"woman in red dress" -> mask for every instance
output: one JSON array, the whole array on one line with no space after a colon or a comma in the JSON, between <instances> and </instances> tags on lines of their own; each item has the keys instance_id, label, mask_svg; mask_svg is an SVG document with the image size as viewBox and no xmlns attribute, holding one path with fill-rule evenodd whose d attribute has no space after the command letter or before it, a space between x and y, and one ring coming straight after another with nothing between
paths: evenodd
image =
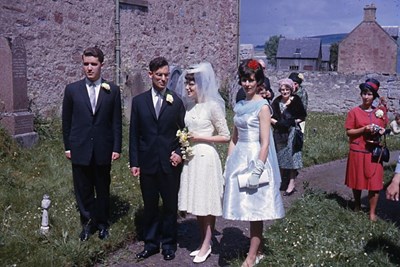
<instances>
[{"instance_id":1,"label":"woman in red dress","mask_svg":"<svg viewBox=\"0 0 400 267\"><path fill-rule=\"evenodd\" d=\"M377 220L376 212L376 208L380 191L383 187L383 165L372 158L372 150L379 142L380 136L385 133L385 128L388 122L386 106L382 105L375 107L372 104L375 99L379 98L378 91L380 83L376 79L370 78L360 85L362 104L352 109L348 112L345 124L346 133L349 138L350 147L347 164L345 184L352 189L355 201L355 211L361 210L361 190L368 190L368 196L370 208L369 218L373 221Z\"/></svg>"}]
</instances>

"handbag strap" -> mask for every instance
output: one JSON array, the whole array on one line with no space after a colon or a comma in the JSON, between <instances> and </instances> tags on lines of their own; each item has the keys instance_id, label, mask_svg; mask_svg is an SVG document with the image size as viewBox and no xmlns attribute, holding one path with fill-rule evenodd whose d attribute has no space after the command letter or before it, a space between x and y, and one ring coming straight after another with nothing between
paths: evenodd
<instances>
[{"instance_id":1,"label":"handbag strap","mask_svg":"<svg viewBox=\"0 0 400 267\"><path fill-rule=\"evenodd\" d=\"M384 137L383 147L386 147L386 134L385 132Z\"/></svg>"},{"instance_id":2,"label":"handbag strap","mask_svg":"<svg viewBox=\"0 0 400 267\"><path fill-rule=\"evenodd\" d=\"M384 149L385 147L386 149L386 134L384 134L384 140L383 145L382 145L380 154L378 159L378 163L380 163L382 155L383 155Z\"/></svg>"}]
</instances>

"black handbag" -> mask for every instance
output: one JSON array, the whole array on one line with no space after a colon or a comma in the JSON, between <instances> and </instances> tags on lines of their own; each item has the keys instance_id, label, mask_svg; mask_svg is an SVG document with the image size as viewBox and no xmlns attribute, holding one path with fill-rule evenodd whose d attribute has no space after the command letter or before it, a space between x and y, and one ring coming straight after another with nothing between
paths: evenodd
<instances>
[{"instance_id":1,"label":"black handbag","mask_svg":"<svg viewBox=\"0 0 400 267\"><path fill-rule=\"evenodd\" d=\"M386 145L386 135L384 135L384 140L383 145L378 145L373 148L372 153L372 159L377 162L381 163L384 162L388 162L390 158L390 152Z\"/></svg>"},{"instance_id":2,"label":"black handbag","mask_svg":"<svg viewBox=\"0 0 400 267\"><path fill-rule=\"evenodd\" d=\"M293 154L302 150L304 141L304 136L302 131L301 130L300 126L296 127L295 126L294 135L292 146L293 150Z\"/></svg>"}]
</instances>

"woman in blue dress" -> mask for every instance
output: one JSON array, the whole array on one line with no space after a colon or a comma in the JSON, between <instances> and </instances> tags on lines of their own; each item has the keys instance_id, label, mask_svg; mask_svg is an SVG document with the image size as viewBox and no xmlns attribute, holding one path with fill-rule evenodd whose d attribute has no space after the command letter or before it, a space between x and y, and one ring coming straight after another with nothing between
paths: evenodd
<instances>
[{"instance_id":1,"label":"woman in blue dress","mask_svg":"<svg viewBox=\"0 0 400 267\"><path fill-rule=\"evenodd\" d=\"M223 204L223 217L232 220L250 221L250 247L246 258L242 265L244 267L253 266L259 262L262 257L262 243L263 221L284 218L284 209L279 189L281 180L274 142L271 129L271 108L266 100L257 94L257 89L264 81L264 76L262 68L256 60L252 59L241 62L238 71L240 85L245 89L246 99L240 101L235 105L234 128L228 151L228 157L225 168L225 188Z\"/></svg>"}]
</instances>

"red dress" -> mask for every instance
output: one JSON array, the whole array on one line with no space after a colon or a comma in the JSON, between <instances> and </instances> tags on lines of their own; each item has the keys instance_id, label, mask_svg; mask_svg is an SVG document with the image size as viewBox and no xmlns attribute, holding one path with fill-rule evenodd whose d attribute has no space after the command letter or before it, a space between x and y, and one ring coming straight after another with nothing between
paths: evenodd
<instances>
[{"instance_id":1,"label":"red dress","mask_svg":"<svg viewBox=\"0 0 400 267\"><path fill-rule=\"evenodd\" d=\"M373 145L372 145L366 141L371 139L371 135L362 133L362 134L355 136L349 138L350 147L347 164L345 184L352 189L377 191L383 189L383 166L381 163L373 162L371 152ZM371 111L365 111L359 107L355 107L348 112L345 124L345 129L357 129L373 123L384 128L386 125L388 120L387 115L386 108L383 107L375 108ZM378 109L383 110L383 115L380 117L380 112L376 113Z\"/></svg>"}]
</instances>

